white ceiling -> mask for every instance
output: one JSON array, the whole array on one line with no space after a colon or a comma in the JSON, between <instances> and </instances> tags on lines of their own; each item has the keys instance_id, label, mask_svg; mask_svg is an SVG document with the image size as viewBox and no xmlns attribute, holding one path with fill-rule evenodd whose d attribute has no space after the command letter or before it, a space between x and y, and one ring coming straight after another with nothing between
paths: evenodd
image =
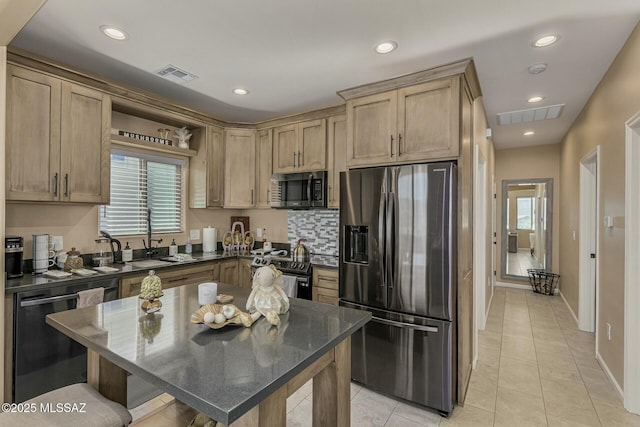
<instances>
[{"instance_id":1,"label":"white ceiling","mask_svg":"<svg viewBox=\"0 0 640 427\"><path fill-rule=\"evenodd\" d=\"M532 2L501 0L224 0L132 0L49 0L18 35L11 45L150 91L230 121L254 122L342 103L335 91L425 69L470 56L475 60L496 148L559 143L640 18L640 0L540 0ZM559 119L521 125L497 126L495 114L532 107L525 99L538 94L546 98L534 106L567 104ZM170 63L200 77L180 87L150 73ZM127 30L130 38L122 43L106 38L98 29L103 23ZM556 33L562 38L553 46L533 49L531 43L541 35ZM373 51L377 42L394 39L400 47L389 55L379 55ZM527 67L537 62L547 62L548 70L540 75L528 75ZM245 98L233 94L231 89L241 86L251 91ZM523 137L524 130L535 130L535 136Z\"/></svg>"}]
</instances>

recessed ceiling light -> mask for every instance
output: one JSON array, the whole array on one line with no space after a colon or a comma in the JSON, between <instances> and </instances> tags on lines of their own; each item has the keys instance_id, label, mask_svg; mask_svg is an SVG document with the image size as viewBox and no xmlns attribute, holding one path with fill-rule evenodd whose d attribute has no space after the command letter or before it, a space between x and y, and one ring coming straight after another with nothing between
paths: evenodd
<instances>
[{"instance_id":1,"label":"recessed ceiling light","mask_svg":"<svg viewBox=\"0 0 640 427\"><path fill-rule=\"evenodd\" d=\"M540 38L532 44L536 47L544 47L549 46L553 44L558 41L559 37L560 36L552 35L547 35Z\"/></svg>"},{"instance_id":2,"label":"recessed ceiling light","mask_svg":"<svg viewBox=\"0 0 640 427\"><path fill-rule=\"evenodd\" d=\"M526 101L529 103L536 103L541 101L545 98L544 97L538 96L533 96Z\"/></svg>"},{"instance_id":3,"label":"recessed ceiling light","mask_svg":"<svg viewBox=\"0 0 640 427\"><path fill-rule=\"evenodd\" d=\"M375 49L376 52L382 54L386 54L391 52L395 50L398 46L396 42L394 41L386 41L377 45Z\"/></svg>"},{"instance_id":4,"label":"recessed ceiling light","mask_svg":"<svg viewBox=\"0 0 640 427\"><path fill-rule=\"evenodd\" d=\"M128 38L128 34L124 31L120 29L110 26L106 25L102 25L101 27L100 25L100 30L107 36L112 39L121 41L126 39Z\"/></svg>"},{"instance_id":5,"label":"recessed ceiling light","mask_svg":"<svg viewBox=\"0 0 640 427\"><path fill-rule=\"evenodd\" d=\"M527 68L529 73L534 75L539 74L545 71L547 67L547 63L536 63Z\"/></svg>"},{"instance_id":6,"label":"recessed ceiling light","mask_svg":"<svg viewBox=\"0 0 640 427\"><path fill-rule=\"evenodd\" d=\"M522 135L527 136L535 135L534 134L535 132L533 131L527 131Z\"/></svg>"},{"instance_id":7,"label":"recessed ceiling light","mask_svg":"<svg viewBox=\"0 0 640 427\"><path fill-rule=\"evenodd\" d=\"M241 88L235 88L237 89L233 89L233 93L237 95L246 95L250 92L248 90Z\"/></svg>"}]
</instances>

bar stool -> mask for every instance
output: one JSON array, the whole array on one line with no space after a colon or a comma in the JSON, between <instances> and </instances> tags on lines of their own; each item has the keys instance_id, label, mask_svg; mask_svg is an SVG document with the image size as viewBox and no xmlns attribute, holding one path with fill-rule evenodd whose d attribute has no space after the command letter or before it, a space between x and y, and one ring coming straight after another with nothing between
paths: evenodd
<instances>
[{"instance_id":1,"label":"bar stool","mask_svg":"<svg viewBox=\"0 0 640 427\"><path fill-rule=\"evenodd\" d=\"M54 390L31 399L21 404L13 405L16 410L21 408L21 412L4 412L0 414L0 427L28 426L67 427L123 427L129 425L132 421L132 416L125 407L104 397L96 390L85 383L78 383Z\"/></svg>"}]
</instances>

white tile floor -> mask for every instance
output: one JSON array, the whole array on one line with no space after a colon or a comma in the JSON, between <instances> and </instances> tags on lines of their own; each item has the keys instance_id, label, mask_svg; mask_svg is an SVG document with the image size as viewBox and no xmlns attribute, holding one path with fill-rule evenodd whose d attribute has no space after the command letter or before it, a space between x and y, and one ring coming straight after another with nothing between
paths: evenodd
<instances>
[{"instance_id":1,"label":"white tile floor","mask_svg":"<svg viewBox=\"0 0 640 427\"><path fill-rule=\"evenodd\" d=\"M536 258L532 256L529 249L520 249L515 253L511 253L507 252L507 274L522 276L528 276L527 269L538 269L542 267Z\"/></svg>"},{"instance_id":2,"label":"white tile floor","mask_svg":"<svg viewBox=\"0 0 640 427\"><path fill-rule=\"evenodd\" d=\"M465 407L456 407L450 419L442 419L439 415L389 398L352 384L351 425L371 427L455 426L640 426L640 417L626 412L618 395L593 356L595 347L593 335L579 331L569 311L560 297L539 295L523 290L496 288L486 330L480 333L478 364L472 375ZM287 400L287 426L311 426L312 385L308 383Z\"/></svg>"}]
</instances>

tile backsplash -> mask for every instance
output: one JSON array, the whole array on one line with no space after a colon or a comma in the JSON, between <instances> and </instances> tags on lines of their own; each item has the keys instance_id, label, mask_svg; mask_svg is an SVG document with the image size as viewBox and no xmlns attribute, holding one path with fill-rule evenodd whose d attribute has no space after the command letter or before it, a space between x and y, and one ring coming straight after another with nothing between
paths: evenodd
<instances>
[{"instance_id":1,"label":"tile backsplash","mask_svg":"<svg viewBox=\"0 0 640 427\"><path fill-rule=\"evenodd\" d=\"M305 246L308 247L311 253L332 255L339 256L338 246L339 224L339 210L288 210L288 239L292 249L294 248L298 238L306 238Z\"/></svg>"}]
</instances>

